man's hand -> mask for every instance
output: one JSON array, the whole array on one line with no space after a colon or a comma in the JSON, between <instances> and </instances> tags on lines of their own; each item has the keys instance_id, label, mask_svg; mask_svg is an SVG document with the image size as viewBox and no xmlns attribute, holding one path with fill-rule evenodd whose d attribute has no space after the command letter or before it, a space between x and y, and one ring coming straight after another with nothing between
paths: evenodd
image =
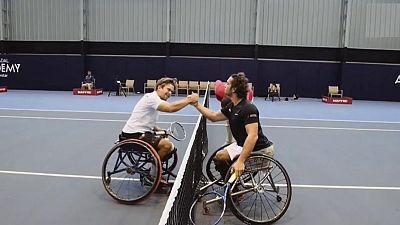
<instances>
[{"instance_id":1,"label":"man's hand","mask_svg":"<svg viewBox=\"0 0 400 225\"><path fill-rule=\"evenodd\" d=\"M245 166L243 162L237 161L232 165L232 170L234 170L230 172L234 172L237 178L239 178L242 174L244 172Z\"/></svg>"},{"instance_id":2,"label":"man's hand","mask_svg":"<svg viewBox=\"0 0 400 225\"><path fill-rule=\"evenodd\" d=\"M199 99L199 95L196 93L192 93L192 94L187 96L187 98L189 101L189 103L193 105L197 103Z\"/></svg>"}]
</instances>

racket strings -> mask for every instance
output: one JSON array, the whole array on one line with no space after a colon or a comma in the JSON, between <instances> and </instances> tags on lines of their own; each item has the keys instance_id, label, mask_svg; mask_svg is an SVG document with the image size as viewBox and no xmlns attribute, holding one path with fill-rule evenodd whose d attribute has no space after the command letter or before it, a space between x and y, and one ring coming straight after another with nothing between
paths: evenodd
<instances>
[{"instance_id":1,"label":"racket strings","mask_svg":"<svg viewBox=\"0 0 400 225\"><path fill-rule=\"evenodd\" d=\"M178 139L184 139L186 137L186 133L182 125L176 122L172 123L174 124L171 124L170 130L173 137L177 138Z\"/></svg>"}]
</instances>

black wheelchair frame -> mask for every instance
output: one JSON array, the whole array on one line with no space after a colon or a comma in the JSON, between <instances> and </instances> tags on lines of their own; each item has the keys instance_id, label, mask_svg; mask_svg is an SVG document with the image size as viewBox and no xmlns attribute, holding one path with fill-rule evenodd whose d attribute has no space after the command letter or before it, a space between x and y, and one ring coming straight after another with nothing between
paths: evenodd
<instances>
[{"instance_id":1,"label":"black wheelchair frame","mask_svg":"<svg viewBox=\"0 0 400 225\"><path fill-rule=\"evenodd\" d=\"M176 150L167 156L165 160L161 161L157 153L151 145L139 139L127 139L116 143L107 154L103 162L102 169L102 179L104 188L110 196L119 202L125 204L136 204L141 202L148 198L159 186L162 175L166 175L168 181L170 176L177 177L172 171L176 167L178 159ZM245 164L245 171L236 181L236 188L229 190L227 199L228 206L236 217L248 224L270 224L277 221L284 215L288 208L291 200L292 190L290 179L288 174L283 165L273 158L256 152L253 152L247 160ZM224 179L215 168L215 162L213 159L217 151L222 149L227 146L223 146L212 154L208 160L205 168L208 181L199 189L198 196L206 192L207 188L224 185L229 178L228 174ZM213 199L198 205L206 210L208 205L219 201L217 199ZM243 200L238 201L239 197Z\"/></svg>"}]
</instances>

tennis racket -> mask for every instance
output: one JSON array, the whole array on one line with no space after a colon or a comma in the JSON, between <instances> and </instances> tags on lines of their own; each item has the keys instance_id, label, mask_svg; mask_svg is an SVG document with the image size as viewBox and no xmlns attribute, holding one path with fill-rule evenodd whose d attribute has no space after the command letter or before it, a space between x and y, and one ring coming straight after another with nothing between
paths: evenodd
<instances>
[{"instance_id":1,"label":"tennis racket","mask_svg":"<svg viewBox=\"0 0 400 225\"><path fill-rule=\"evenodd\" d=\"M185 140L186 136L186 132L183 126L178 122L173 122L167 130L160 131L156 131L155 133L161 135L168 135L172 137L173 138L178 141L182 141Z\"/></svg>"},{"instance_id":2,"label":"tennis racket","mask_svg":"<svg viewBox=\"0 0 400 225\"><path fill-rule=\"evenodd\" d=\"M193 203L190 209L189 216L192 225L214 225L218 224L221 220L225 212L227 203L227 196L230 191L235 185L236 177L235 173L233 173L227 183L223 186L219 188L205 193L199 196ZM202 215L207 215L206 217Z\"/></svg>"}]
</instances>

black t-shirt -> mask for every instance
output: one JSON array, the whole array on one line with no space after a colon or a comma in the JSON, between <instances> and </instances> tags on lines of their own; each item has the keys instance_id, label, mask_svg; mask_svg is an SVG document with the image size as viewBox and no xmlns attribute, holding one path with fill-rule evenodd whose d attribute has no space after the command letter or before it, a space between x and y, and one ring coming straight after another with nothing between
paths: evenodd
<instances>
[{"instance_id":1,"label":"black t-shirt","mask_svg":"<svg viewBox=\"0 0 400 225\"><path fill-rule=\"evenodd\" d=\"M90 75L86 75L84 81L84 83L93 83L94 79L94 77Z\"/></svg>"},{"instance_id":2,"label":"black t-shirt","mask_svg":"<svg viewBox=\"0 0 400 225\"><path fill-rule=\"evenodd\" d=\"M247 133L245 127L248 124L254 123L258 123L258 137L257 141L253 150L256 151L261 149L266 148L272 145L272 142L268 140L268 139L262 132L261 126L259 120L259 114L258 110L255 105L254 105L244 98L238 105L234 106L233 103L228 103L225 107L220 110L229 120L229 124L232 131L233 136L237 142L238 146L243 147L245 140L247 137Z\"/></svg>"},{"instance_id":3,"label":"black t-shirt","mask_svg":"<svg viewBox=\"0 0 400 225\"><path fill-rule=\"evenodd\" d=\"M228 98L223 98L221 101L221 108L222 108L226 107L230 102L231 104L231 100Z\"/></svg>"}]
</instances>

